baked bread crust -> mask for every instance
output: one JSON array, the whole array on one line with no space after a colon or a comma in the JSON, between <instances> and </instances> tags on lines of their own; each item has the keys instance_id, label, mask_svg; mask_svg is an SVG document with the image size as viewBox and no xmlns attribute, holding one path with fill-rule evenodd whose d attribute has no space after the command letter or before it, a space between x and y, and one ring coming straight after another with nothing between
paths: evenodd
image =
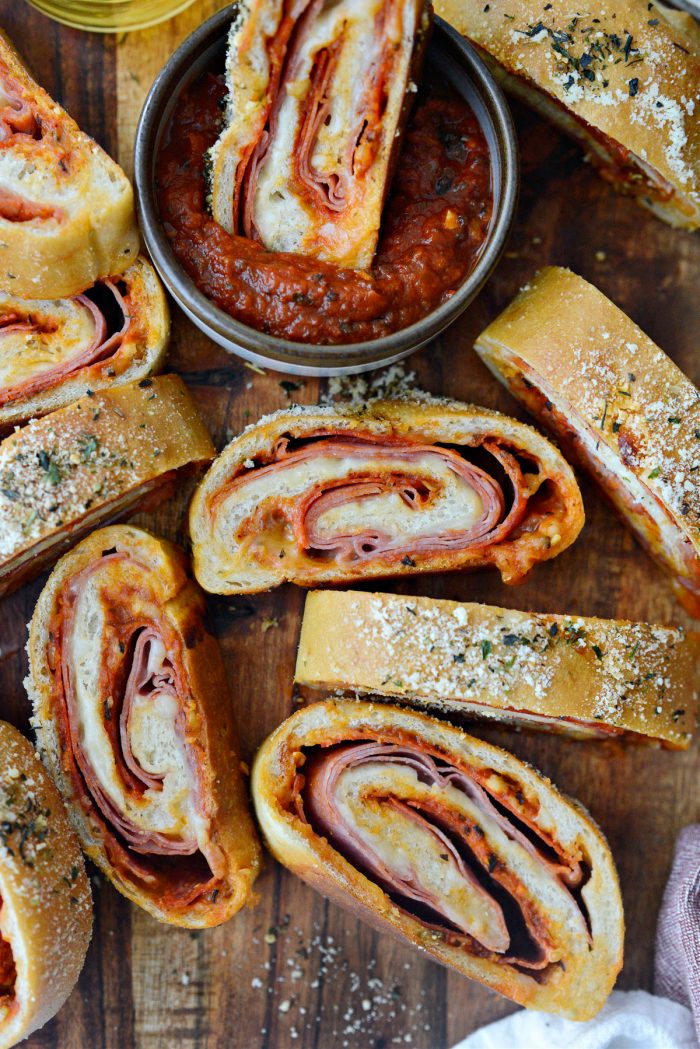
<instances>
[{"instance_id":1,"label":"baked bread crust","mask_svg":"<svg viewBox=\"0 0 700 1049\"><path fill-rule=\"evenodd\" d=\"M123 171L30 76L9 40L0 33L0 84L3 95L12 101L0 107L0 117L7 133L0 145L0 180L4 189L0 199L0 289L12 295L32 299L56 299L77 295L103 277L121 273L130 266L139 252L139 239L134 212L132 187ZM16 134L18 104L28 128Z\"/></svg>"},{"instance_id":2,"label":"baked bread crust","mask_svg":"<svg viewBox=\"0 0 700 1049\"><path fill-rule=\"evenodd\" d=\"M428 952L434 959L524 1005L584 1021L600 1010L622 965L623 915L616 870L605 838L581 806L563 797L547 779L505 751L478 740L447 723L414 711L360 701L316 703L297 712L270 735L257 754L251 776L257 817L270 849L279 861L325 895L384 932L389 932ZM538 884L539 915L547 934L555 942L563 964L538 971L537 978L509 963L482 957L421 922L395 904L379 885L365 876L308 823L297 806L305 756L302 748L366 739L430 749L450 763L494 772L497 781L510 783L527 805L531 801L542 824L552 830L561 845L582 855L590 866L590 877L580 891L590 918L591 939L583 935L571 916L564 920L546 879Z\"/></svg>"},{"instance_id":3,"label":"baked bread crust","mask_svg":"<svg viewBox=\"0 0 700 1049\"><path fill-rule=\"evenodd\" d=\"M182 380L172 374L86 395L73 404L33 422L5 439L0 446L0 596L37 574L98 523L112 520L161 501L167 495L180 471L193 471L211 460L215 452L210 437Z\"/></svg>"},{"instance_id":4,"label":"baked bread crust","mask_svg":"<svg viewBox=\"0 0 700 1049\"><path fill-rule=\"evenodd\" d=\"M30 743L12 726L0 720L0 820L3 828L0 834L0 946L8 944L15 972L11 997L0 994L0 1049L9 1049L41 1027L57 1013L71 993L82 969L92 930L92 905L90 887L78 841L71 827L58 791L39 761Z\"/></svg>"},{"instance_id":5,"label":"baked bread crust","mask_svg":"<svg viewBox=\"0 0 700 1049\"><path fill-rule=\"evenodd\" d=\"M165 294L154 268L144 256L139 256L133 264L113 282L122 300L126 318L125 330L114 350L61 377L49 378L46 385L9 398L0 383L0 430L19 424L69 405L90 390L95 391L140 380L160 370L163 364L170 328L170 315ZM11 315L14 319L31 317L32 323L42 325L41 348L38 363L46 360L46 349L56 339L67 354L71 347L66 344L66 334L59 325L53 333L51 319L58 307L71 304L47 300L25 300L0 292L0 331L8 332L2 321ZM40 374L23 376L25 382L35 386ZM24 369L30 346L22 353ZM73 348L72 356L81 349L79 344ZM30 330L26 336L28 342L33 338Z\"/></svg>"},{"instance_id":6,"label":"baked bread crust","mask_svg":"<svg viewBox=\"0 0 700 1049\"><path fill-rule=\"evenodd\" d=\"M472 603L356 591L317 591L306 597L295 675L296 683L314 688L390 697L415 706L562 733L575 738L607 738L620 735L638 742L651 742L683 750L690 745L700 698L700 634L648 624L519 611Z\"/></svg>"},{"instance_id":7,"label":"baked bread crust","mask_svg":"<svg viewBox=\"0 0 700 1049\"><path fill-rule=\"evenodd\" d=\"M641 0L612 0L584 13L566 0L554 0L546 6L534 0L515 0L504 14L501 4L485 4L478 0L436 0L435 11L481 48L509 89L557 123L566 132L584 141L594 163L605 163L606 139L632 154L643 165L638 178L625 186L610 172L618 188L635 195L639 202L673 225L695 230L700 224L700 55L696 34L687 32L678 18L666 19L664 9ZM650 195L643 172L659 174L661 196ZM617 160L624 165L626 158L615 150Z\"/></svg>"},{"instance_id":8,"label":"baked bread crust","mask_svg":"<svg viewBox=\"0 0 700 1049\"><path fill-rule=\"evenodd\" d=\"M30 673L25 683L34 707L37 741L45 762L63 796L83 849L122 894L163 922L190 928L207 928L222 924L252 899L252 886L261 866L260 848L248 806L226 676L218 642L206 627L204 595L190 577L188 560L180 548L143 530L122 524L95 531L58 562L39 598L30 624L28 648ZM62 663L65 640L65 602L77 575L103 563L104 556L123 556L145 568L140 590L120 592L111 567L116 614L130 612L134 623L140 622L142 591L147 585L156 597L164 628L176 638L165 656L187 693L178 697L190 761L196 773L198 818L207 819L206 848L211 850L216 865L217 885L191 901L172 900L113 862L105 834L105 821L77 768L58 698L63 694ZM118 693L100 676L107 700ZM148 863L148 850L142 850L136 860ZM100 656L100 638L94 640L95 657ZM118 714L114 704L107 719L110 723Z\"/></svg>"},{"instance_id":9,"label":"baked bread crust","mask_svg":"<svg viewBox=\"0 0 700 1049\"><path fill-rule=\"evenodd\" d=\"M533 429L516 420L487 409L434 398L424 402L380 401L361 407L338 403L330 407L301 406L275 413L250 426L224 449L196 490L189 512L195 574L204 589L216 593L256 592L289 581L305 586L424 572L435 572L495 565L508 583L522 579L536 563L555 557L575 540L585 519L580 494L572 470L555 447ZM528 500L524 518L499 542L452 549L411 550L410 555L388 552L360 561L330 560L308 556L288 533L275 535L274 556L264 549L265 563L255 561L256 553L234 541L226 517L227 486L238 477L251 477L257 464L280 462L280 450L289 440L294 448L305 448L302 442L321 435L398 444L465 446L466 451L490 440L526 457L537 468L522 485ZM255 539L258 508L252 507L249 518ZM293 514L301 498L288 500L287 512Z\"/></svg>"},{"instance_id":10,"label":"baked bread crust","mask_svg":"<svg viewBox=\"0 0 700 1049\"><path fill-rule=\"evenodd\" d=\"M369 270L375 252L382 211L414 85L410 79L418 72L432 19L427 0L352 0L321 9L309 2L286 5L279 0L250 0L237 6L227 38L225 127L209 153L212 215L230 233L255 234L268 250L300 253L342 266Z\"/></svg>"},{"instance_id":11,"label":"baked bread crust","mask_svg":"<svg viewBox=\"0 0 700 1049\"><path fill-rule=\"evenodd\" d=\"M489 369L557 439L568 454L587 468L645 547L672 576L679 598L691 614L700 616L700 485L697 479L700 466L700 394L677 366L619 309L596 288L566 269L552 267L542 270L476 340L475 349Z\"/></svg>"}]
</instances>

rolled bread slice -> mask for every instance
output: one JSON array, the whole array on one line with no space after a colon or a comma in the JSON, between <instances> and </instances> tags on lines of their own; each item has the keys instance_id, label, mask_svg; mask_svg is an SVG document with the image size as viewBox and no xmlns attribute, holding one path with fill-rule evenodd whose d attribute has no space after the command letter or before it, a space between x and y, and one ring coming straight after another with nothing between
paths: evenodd
<instances>
[{"instance_id":1,"label":"rolled bread slice","mask_svg":"<svg viewBox=\"0 0 700 1049\"><path fill-rule=\"evenodd\" d=\"M562 796L550 781L509 753L474 738L451 725L418 712L386 705L352 701L316 703L295 713L265 740L254 761L252 782L256 813L269 847L279 861L326 896L379 929L427 952L432 958L526 1006L583 1020L593 1017L603 1005L621 967L623 955L623 910L614 862L603 835L583 808Z\"/></svg>"},{"instance_id":2,"label":"rolled bread slice","mask_svg":"<svg viewBox=\"0 0 700 1049\"><path fill-rule=\"evenodd\" d=\"M203 588L215 593L256 592L289 581L305 586L390 576L494 566L510 584L522 579L535 565L558 555L574 541L584 523L581 497L571 468L555 447L534 430L513 419L481 407L436 399L427 402L381 401L364 406L337 404L329 407L305 406L276 413L249 427L226 447L196 490L189 513L195 572Z\"/></svg>"},{"instance_id":3,"label":"rolled bread slice","mask_svg":"<svg viewBox=\"0 0 700 1049\"><path fill-rule=\"evenodd\" d=\"M80 847L57 789L37 757L31 744L12 726L0 720L0 1049L9 1049L40 1028L58 1012L74 988L82 969L92 931L92 905L90 888Z\"/></svg>"},{"instance_id":4,"label":"rolled bread slice","mask_svg":"<svg viewBox=\"0 0 700 1049\"><path fill-rule=\"evenodd\" d=\"M120 274L130 266L139 252L139 239L134 212L132 187L123 171L31 77L10 41L0 32L0 290L7 294L28 299L56 299L76 296L102 278Z\"/></svg>"},{"instance_id":5,"label":"rolled bread slice","mask_svg":"<svg viewBox=\"0 0 700 1049\"><path fill-rule=\"evenodd\" d=\"M0 291L0 431L68 405L90 390L94 391L143 379L162 367L169 331L169 312L165 295L155 270L145 257L140 256L123 274L101 280L83 293L70 299L48 300L26 300Z\"/></svg>"},{"instance_id":6,"label":"rolled bread slice","mask_svg":"<svg viewBox=\"0 0 700 1049\"><path fill-rule=\"evenodd\" d=\"M28 691L34 707L38 743L46 763L63 796L85 852L125 896L163 922L190 928L210 928L230 919L251 897L251 888L260 867L260 849L248 806L224 665L216 639L207 628L204 595L191 577L188 560L180 548L143 530L121 524L95 531L58 562L39 598L30 625Z\"/></svg>"},{"instance_id":7,"label":"rolled bread slice","mask_svg":"<svg viewBox=\"0 0 700 1049\"><path fill-rule=\"evenodd\" d=\"M167 375L108 390L88 393L73 404L29 424L0 443L0 596L7 593L48 566L92 528L154 506L171 494L185 475L194 473L211 460L215 452L211 439L181 378Z\"/></svg>"},{"instance_id":8,"label":"rolled bread slice","mask_svg":"<svg viewBox=\"0 0 700 1049\"><path fill-rule=\"evenodd\" d=\"M415 83L431 21L431 6L424 0L298 0L290 5L278 0L250 0L237 6L229 34L226 67L227 89L225 127L209 154L212 215L227 231L258 239L270 250L301 253L346 267L370 269L376 247L383 205L388 190L409 100L414 97Z\"/></svg>"},{"instance_id":9,"label":"rolled bread slice","mask_svg":"<svg viewBox=\"0 0 700 1049\"><path fill-rule=\"evenodd\" d=\"M489 369L558 441L568 456L586 468L639 541L670 575L678 598L691 615L700 616L700 393L684 374L639 327L595 287L567 269L552 267L542 270L476 340L475 349Z\"/></svg>"},{"instance_id":10,"label":"rolled bread slice","mask_svg":"<svg viewBox=\"0 0 700 1049\"><path fill-rule=\"evenodd\" d=\"M677 628L595 618L524 612L472 603L356 591L317 591L307 595L294 680L311 688L390 697L415 706L559 733L578 739L602 739L617 737L681 750L690 746L700 698L700 634Z\"/></svg>"}]
</instances>

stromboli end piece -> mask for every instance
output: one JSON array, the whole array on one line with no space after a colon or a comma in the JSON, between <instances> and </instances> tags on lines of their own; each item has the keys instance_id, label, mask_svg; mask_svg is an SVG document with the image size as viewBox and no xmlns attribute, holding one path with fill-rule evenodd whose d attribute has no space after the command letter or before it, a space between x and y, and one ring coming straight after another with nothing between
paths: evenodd
<instances>
[{"instance_id":1,"label":"stromboli end piece","mask_svg":"<svg viewBox=\"0 0 700 1049\"><path fill-rule=\"evenodd\" d=\"M316 688L382 696L461 715L499 721L586 739L618 737L683 750L690 745L700 697L700 634L675 628L593 618L524 612L478 604L365 592L317 591L307 596L295 674L297 683Z\"/></svg>"},{"instance_id":2,"label":"stromboli end piece","mask_svg":"<svg viewBox=\"0 0 700 1049\"><path fill-rule=\"evenodd\" d=\"M476 340L475 349L492 372L556 438L570 457L587 469L643 545L670 575L678 598L692 616L700 614L700 393L677 366L616 306L595 287L566 269L552 267L542 270Z\"/></svg>"},{"instance_id":3,"label":"stromboli end piece","mask_svg":"<svg viewBox=\"0 0 700 1049\"><path fill-rule=\"evenodd\" d=\"M163 922L202 929L223 923L251 899L251 888L260 867L260 851L247 803L225 673L218 645L206 627L204 596L188 575L188 561L180 549L135 527L114 526L93 533L58 563L40 596L30 625L28 690L34 705L38 738L48 766L63 795L84 849L120 892Z\"/></svg>"},{"instance_id":4,"label":"stromboli end piece","mask_svg":"<svg viewBox=\"0 0 700 1049\"><path fill-rule=\"evenodd\" d=\"M582 808L561 796L548 780L506 752L471 737L447 723L413 711L361 702L319 702L297 712L266 739L254 761L252 783L256 812L269 847L278 860L325 895L375 926L427 951L435 959L524 1005L581 1020L594 1016L603 1005L623 961L623 913L616 871L604 837Z\"/></svg>"},{"instance_id":5,"label":"stromboli end piece","mask_svg":"<svg viewBox=\"0 0 700 1049\"><path fill-rule=\"evenodd\" d=\"M171 492L178 476L196 471L216 454L212 442L180 377L167 375L86 395L73 404L32 422L0 443L0 595L5 594L41 571L92 527L157 504Z\"/></svg>"},{"instance_id":6,"label":"stromboli end piece","mask_svg":"<svg viewBox=\"0 0 700 1049\"><path fill-rule=\"evenodd\" d=\"M166 298L155 270L145 257L141 256L120 276L99 281L84 293L71 299L51 300L28 300L0 292L0 430L66 406L90 390L94 391L143 379L161 368L169 332L169 313Z\"/></svg>"},{"instance_id":7,"label":"stromboli end piece","mask_svg":"<svg viewBox=\"0 0 700 1049\"><path fill-rule=\"evenodd\" d=\"M36 756L30 743L11 725L0 721L0 944L0 1049L9 1049L41 1027L56 1014L70 994L82 969L92 930L92 907L89 883L79 845L58 792Z\"/></svg>"},{"instance_id":8,"label":"stromboli end piece","mask_svg":"<svg viewBox=\"0 0 700 1049\"><path fill-rule=\"evenodd\" d=\"M56 299L78 295L102 278L123 272L136 258L140 247L134 212L132 187L122 170L30 76L10 42L0 33L0 262L0 288L8 294L29 299Z\"/></svg>"},{"instance_id":9,"label":"stromboli end piece","mask_svg":"<svg viewBox=\"0 0 700 1049\"><path fill-rule=\"evenodd\" d=\"M281 411L248 428L223 451L196 490L189 513L195 572L204 589L217 593L256 592L289 581L305 585L495 565L507 582L518 582L536 563L556 556L573 542L583 525L583 508L573 472L556 448L530 427L487 409L435 399L427 403L378 401L362 409L341 405Z\"/></svg>"},{"instance_id":10,"label":"stromboli end piece","mask_svg":"<svg viewBox=\"0 0 700 1049\"><path fill-rule=\"evenodd\" d=\"M537 0L514 0L506 13L498 3L485 4L480 0L436 0L436 12L478 47L494 73L515 96L522 99L583 145L590 160L604 178L671 225L694 230L700 226L700 53L696 26L691 33L684 28L682 18L659 2L650 8L646 0L612 0L581 10L562 0L544 5Z\"/></svg>"}]
</instances>

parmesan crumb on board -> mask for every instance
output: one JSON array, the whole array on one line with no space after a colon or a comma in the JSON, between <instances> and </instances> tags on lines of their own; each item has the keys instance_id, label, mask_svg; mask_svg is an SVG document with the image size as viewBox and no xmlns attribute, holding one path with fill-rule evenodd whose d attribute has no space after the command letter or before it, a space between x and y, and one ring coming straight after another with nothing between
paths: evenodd
<instances>
[{"instance_id":1,"label":"parmesan crumb on board","mask_svg":"<svg viewBox=\"0 0 700 1049\"><path fill-rule=\"evenodd\" d=\"M381 1045L412 1045L422 1049L433 1049L436 1037L432 1030L427 988L421 986L417 995L411 962L397 963L394 956L389 972L382 974L376 958L370 958L364 971L354 969L344 949L319 921L313 923L311 931L292 926L287 914L278 926L274 927L273 938L253 936L253 943L257 948L263 938L269 946L269 955L259 965L259 971L250 980L250 986L266 998L273 998L274 1029L280 1044L303 1039L305 1044L321 1031L323 1044L343 1049L379 1044L377 1032L382 1032ZM299 984L308 985L318 996L318 1009L313 1015L299 1002ZM263 1037L271 1032L264 1026L260 1032ZM410 994L403 986L410 980Z\"/></svg>"},{"instance_id":2,"label":"parmesan crumb on board","mask_svg":"<svg viewBox=\"0 0 700 1049\"><path fill-rule=\"evenodd\" d=\"M323 405L331 405L337 402L343 402L354 406L358 406L373 401L382 399L421 401L430 400L432 395L416 386L414 372L406 372L402 364L397 363L379 371L360 375L336 377L329 379L327 392L320 397L319 403Z\"/></svg>"}]
</instances>

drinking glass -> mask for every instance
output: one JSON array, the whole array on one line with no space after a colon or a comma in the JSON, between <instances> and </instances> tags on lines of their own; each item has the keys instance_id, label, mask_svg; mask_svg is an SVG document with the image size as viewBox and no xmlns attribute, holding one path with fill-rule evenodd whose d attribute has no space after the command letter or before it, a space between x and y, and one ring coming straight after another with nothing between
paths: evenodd
<instances>
[{"instance_id":1,"label":"drinking glass","mask_svg":"<svg viewBox=\"0 0 700 1049\"><path fill-rule=\"evenodd\" d=\"M122 32L145 28L178 14L190 6L193 0L28 0L34 7L49 16L69 26L90 31L107 33Z\"/></svg>"}]
</instances>

